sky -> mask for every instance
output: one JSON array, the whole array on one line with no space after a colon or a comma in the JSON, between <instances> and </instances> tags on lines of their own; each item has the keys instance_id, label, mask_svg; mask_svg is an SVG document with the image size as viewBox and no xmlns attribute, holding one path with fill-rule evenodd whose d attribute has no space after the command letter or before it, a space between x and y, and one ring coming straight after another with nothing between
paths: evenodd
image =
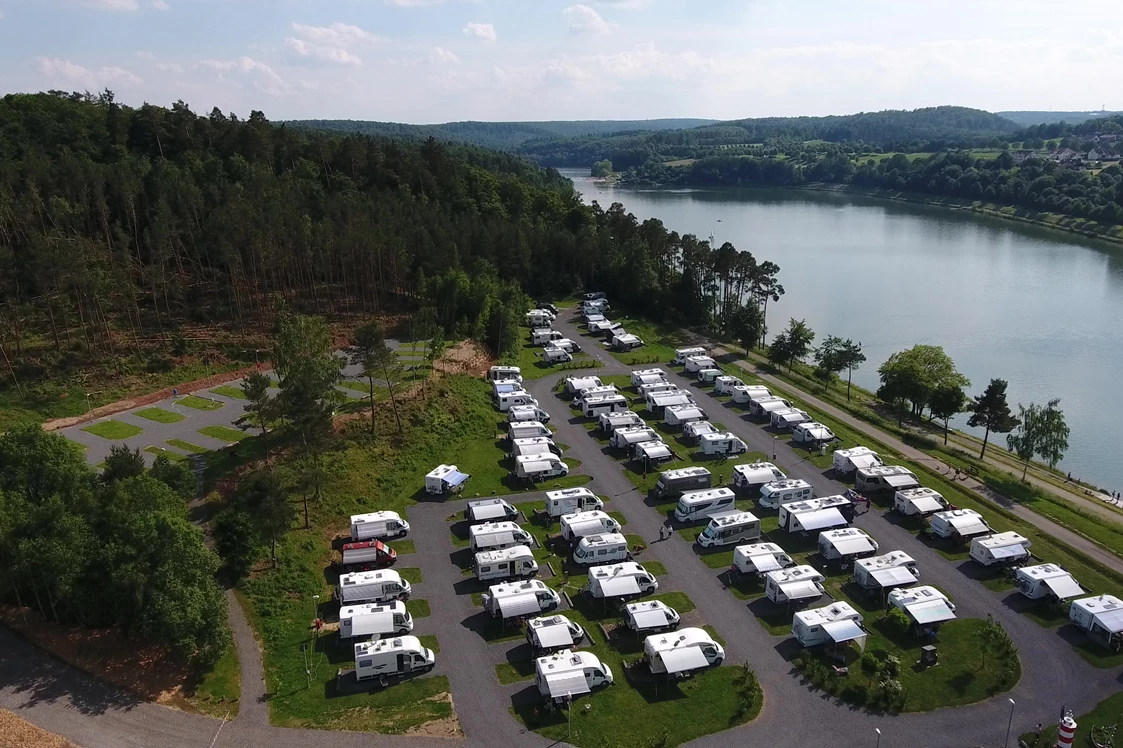
<instances>
[{"instance_id":1,"label":"sky","mask_svg":"<svg viewBox=\"0 0 1123 748\"><path fill-rule=\"evenodd\" d=\"M639 119L666 117L730 118L835 114L953 104L987 109L1082 110L1123 107L1123 33L1117 0L925 0L321 0L0 0L0 92L111 89L123 103L168 105L180 99L200 113L215 107L244 116L257 109L271 119L358 119L423 123L468 120Z\"/></svg>"}]
</instances>

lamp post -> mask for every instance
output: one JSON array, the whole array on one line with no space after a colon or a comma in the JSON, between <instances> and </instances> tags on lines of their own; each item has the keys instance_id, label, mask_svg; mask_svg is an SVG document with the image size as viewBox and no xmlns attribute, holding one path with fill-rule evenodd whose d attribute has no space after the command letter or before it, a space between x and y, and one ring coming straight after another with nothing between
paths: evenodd
<instances>
[{"instance_id":1,"label":"lamp post","mask_svg":"<svg viewBox=\"0 0 1123 748\"><path fill-rule=\"evenodd\" d=\"M90 402L91 393L85 393L85 397L87 402L87 414L91 409L91 400Z\"/></svg>"},{"instance_id":2,"label":"lamp post","mask_svg":"<svg viewBox=\"0 0 1123 748\"><path fill-rule=\"evenodd\" d=\"M1011 731L1012 725L1012 721L1014 714L1015 702L1011 697L1008 700L1011 706L1006 737L1004 744L1004 748L1008 748L1009 739Z\"/></svg>"},{"instance_id":3,"label":"lamp post","mask_svg":"<svg viewBox=\"0 0 1123 748\"><path fill-rule=\"evenodd\" d=\"M881 731L879 728L875 728L875 730L877 737L876 748L879 748L880 745Z\"/></svg>"},{"instance_id":4,"label":"lamp post","mask_svg":"<svg viewBox=\"0 0 1123 748\"><path fill-rule=\"evenodd\" d=\"M773 449L773 453L772 458L775 462L776 457L778 441L778 437L774 435Z\"/></svg>"}]
</instances>

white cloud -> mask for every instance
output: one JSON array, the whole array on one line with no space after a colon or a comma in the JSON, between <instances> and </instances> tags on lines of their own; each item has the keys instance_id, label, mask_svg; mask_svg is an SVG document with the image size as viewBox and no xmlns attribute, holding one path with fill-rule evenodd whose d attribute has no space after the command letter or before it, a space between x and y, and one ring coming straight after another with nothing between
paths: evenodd
<instances>
[{"instance_id":1,"label":"white cloud","mask_svg":"<svg viewBox=\"0 0 1123 748\"><path fill-rule=\"evenodd\" d=\"M357 66L362 64L362 59L343 48L326 45L317 44L304 40L290 37L285 39L285 47L289 52L297 57L341 65L352 65Z\"/></svg>"},{"instance_id":2,"label":"white cloud","mask_svg":"<svg viewBox=\"0 0 1123 748\"><path fill-rule=\"evenodd\" d=\"M247 81L263 92L274 94L288 90L288 86L272 68L266 64L245 56L230 60L204 60L197 64L196 68L214 72L220 80Z\"/></svg>"},{"instance_id":3,"label":"white cloud","mask_svg":"<svg viewBox=\"0 0 1123 748\"><path fill-rule=\"evenodd\" d=\"M338 22L326 26L317 26L293 23L292 30L299 37L311 42L343 47L359 42L374 42L380 40L376 35L357 26Z\"/></svg>"},{"instance_id":4,"label":"white cloud","mask_svg":"<svg viewBox=\"0 0 1123 748\"><path fill-rule=\"evenodd\" d=\"M164 0L151 0L151 6L155 9L165 11L170 9L170 5Z\"/></svg>"},{"instance_id":5,"label":"white cloud","mask_svg":"<svg viewBox=\"0 0 1123 748\"><path fill-rule=\"evenodd\" d=\"M430 58L431 62L442 63L460 64L461 60L455 53L442 47L435 47Z\"/></svg>"},{"instance_id":6,"label":"white cloud","mask_svg":"<svg viewBox=\"0 0 1123 748\"><path fill-rule=\"evenodd\" d=\"M579 4L566 8L563 12L563 16L571 31L578 33L605 34L611 32L611 25L605 22L598 12L589 6Z\"/></svg>"},{"instance_id":7,"label":"white cloud","mask_svg":"<svg viewBox=\"0 0 1123 748\"><path fill-rule=\"evenodd\" d=\"M486 24L482 23L469 22L462 30L465 35L490 43L497 41L497 35L493 25L489 23Z\"/></svg>"},{"instance_id":8,"label":"white cloud","mask_svg":"<svg viewBox=\"0 0 1123 748\"><path fill-rule=\"evenodd\" d=\"M33 60L37 72L53 81L65 81L69 84L77 84L89 89L110 85L127 86L140 84L142 80L130 71L114 66L105 66L92 70L65 59L42 57L38 57Z\"/></svg>"}]
</instances>

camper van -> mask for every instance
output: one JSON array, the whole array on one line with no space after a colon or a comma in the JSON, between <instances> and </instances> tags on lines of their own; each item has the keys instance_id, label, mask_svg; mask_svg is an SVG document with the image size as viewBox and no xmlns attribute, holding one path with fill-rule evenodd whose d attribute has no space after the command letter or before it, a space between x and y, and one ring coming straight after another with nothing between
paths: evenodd
<instances>
[{"instance_id":1,"label":"camper van","mask_svg":"<svg viewBox=\"0 0 1123 748\"><path fill-rule=\"evenodd\" d=\"M341 551L341 566L345 569L360 571L383 568L394 565L397 557L396 551L376 539L375 541L363 541L343 544Z\"/></svg>"},{"instance_id":2,"label":"camper van","mask_svg":"<svg viewBox=\"0 0 1123 748\"><path fill-rule=\"evenodd\" d=\"M562 704L576 697L613 684L613 676L611 669L594 654L587 651L574 651L566 649L559 652L538 658L535 664L535 682L539 692L547 701Z\"/></svg>"},{"instance_id":3,"label":"camper van","mask_svg":"<svg viewBox=\"0 0 1123 748\"><path fill-rule=\"evenodd\" d=\"M411 632L414 626L414 622L404 603L399 600L386 603L367 603L340 607L339 615L339 639L362 637L400 636Z\"/></svg>"},{"instance_id":4,"label":"camper van","mask_svg":"<svg viewBox=\"0 0 1123 748\"><path fill-rule=\"evenodd\" d=\"M351 516L351 541L358 541L381 539L403 538L407 536L410 530L410 525L397 512L389 511L379 511L370 513Z\"/></svg>"},{"instance_id":5,"label":"camper van","mask_svg":"<svg viewBox=\"0 0 1123 748\"><path fill-rule=\"evenodd\" d=\"M782 429L793 429L801 424L810 423L812 420L807 412L796 408L786 408L770 412L770 423L773 428Z\"/></svg>"},{"instance_id":6,"label":"camper van","mask_svg":"<svg viewBox=\"0 0 1123 748\"><path fill-rule=\"evenodd\" d=\"M510 454L515 457L530 455L548 454L561 455L561 450L550 437L532 437L512 440Z\"/></svg>"},{"instance_id":7,"label":"camper van","mask_svg":"<svg viewBox=\"0 0 1123 748\"><path fill-rule=\"evenodd\" d=\"M760 397L754 397L749 400L749 415L754 418L769 419L772 411L791 408L791 403L783 398L771 395Z\"/></svg>"},{"instance_id":8,"label":"camper van","mask_svg":"<svg viewBox=\"0 0 1123 748\"><path fill-rule=\"evenodd\" d=\"M410 583L402 578L398 572L391 570L381 570L350 573L340 575L336 591L336 598L342 605L366 603L377 603L408 599L412 592Z\"/></svg>"},{"instance_id":9,"label":"camper van","mask_svg":"<svg viewBox=\"0 0 1123 748\"><path fill-rule=\"evenodd\" d=\"M602 414L599 419L599 429L604 432L612 433L621 428L642 427L646 425L645 421L636 413L629 411L623 412Z\"/></svg>"},{"instance_id":10,"label":"camper van","mask_svg":"<svg viewBox=\"0 0 1123 748\"><path fill-rule=\"evenodd\" d=\"M821 597L825 592L823 584L825 576L809 565L800 565L765 573L765 595L771 602L778 604L802 604Z\"/></svg>"},{"instance_id":11,"label":"camper van","mask_svg":"<svg viewBox=\"0 0 1123 748\"><path fill-rule=\"evenodd\" d=\"M544 346L549 344L550 342L564 338L564 334L559 331L554 330L550 328L539 328L531 331L531 341L533 345L537 345Z\"/></svg>"},{"instance_id":12,"label":"camper van","mask_svg":"<svg viewBox=\"0 0 1123 748\"><path fill-rule=\"evenodd\" d=\"M701 347L690 347L675 349L675 354L670 363L676 365L684 365L688 358L699 356L704 356L706 353L706 349Z\"/></svg>"},{"instance_id":13,"label":"camper van","mask_svg":"<svg viewBox=\"0 0 1123 748\"><path fill-rule=\"evenodd\" d=\"M846 601L838 601L824 607L796 612L793 617L792 633L804 648L828 643L841 644L852 641L857 642L859 649L864 649L867 633L862 627L863 616Z\"/></svg>"},{"instance_id":14,"label":"camper van","mask_svg":"<svg viewBox=\"0 0 1123 748\"><path fill-rule=\"evenodd\" d=\"M721 455L730 456L748 452L746 443L732 433L727 431L701 435L700 440L701 451L706 455Z\"/></svg>"},{"instance_id":15,"label":"camper van","mask_svg":"<svg viewBox=\"0 0 1123 748\"><path fill-rule=\"evenodd\" d=\"M630 560L630 553L626 538L621 533L604 533L591 535L581 538L573 552L573 561L581 565L599 564Z\"/></svg>"},{"instance_id":16,"label":"camper van","mask_svg":"<svg viewBox=\"0 0 1123 748\"><path fill-rule=\"evenodd\" d=\"M359 681L391 675L402 675L419 672L429 672L435 665L435 656L432 650L423 646L418 638L413 636L403 636L390 639L379 639L354 643L355 677Z\"/></svg>"},{"instance_id":17,"label":"camper van","mask_svg":"<svg viewBox=\"0 0 1123 748\"><path fill-rule=\"evenodd\" d=\"M652 491L653 495L658 498L676 498L688 491L705 489L711 487L713 478L709 470L703 467L691 467L662 471Z\"/></svg>"},{"instance_id":18,"label":"camper van","mask_svg":"<svg viewBox=\"0 0 1123 748\"><path fill-rule=\"evenodd\" d=\"M587 488L572 488L546 492L546 513L553 518L586 510L599 510L603 508L603 501Z\"/></svg>"},{"instance_id":19,"label":"camper van","mask_svg":"<svg viewBox=\"0 0 1123 748\"><path fill-rule=\"evenodd\" d=\"M726 375L719 375L714 380L714 384L713 395L728 395L732 394L734 388L744 386L743 381L737 377Z\"/></svg>"},{"instance_id":20,"label":"camper van","mask_svg":"<svg viewBox=\"0 0 1123 748\"><path fill-rule=\"evenodd\" d=\"M491 586L482 596L483 608L493 617L506 619L521 617L553 610L560 606L561 600L557 592L548 587L541 580L527 580L519 582L503 583Z\"/></svg>"},{"instance_id":21,"label":"camper van","mask_svg":"<svg viewBox=\"0 0 1123 748\"><path fill-rule=\"evenodd\" d=\"M731 570L741 574L759 576L769 572L783 569L794 565L794 561L779 545L769 542L741 545L734 548L734 557Z\"/></svg>"},{"instance_id":22,"label":"camper van","mask_svg":"<svg viewBox=\"0 0 1123 748\"><path fill-rule=\"evenodd\" d=\"M658 393L669 392L676 392L680 391L678 385L668 381L662 380L642 384L637 387L638 393L646 399L650 396Z\"/></svg>"},{"instance_id":23,"label":"camper van","mask_svg":"<svg viewBox=\"0 0 1123 748\"><path fill-rule=\"evenodd\" d=\"M513 406L508 411L508 419L509 423L536 421L545 424L549 422L551 418L550 414L542 408L535 406Z\"/></svg>"},{"instance_id":24,"label":"camper van","mask_svg":"<svg viewBox=\"0 0 1123 748\"><path fill-rule=\"evenodd\" d=\"M615 448L629 450L633 445L647 441L662 441L661 435L653 429L645 427L632 427L617 429L610 438L609 445Z\"/></svg>"},{"instance_id":25,"label":"camper van","mask_svg":"<svg viewBox=\"0 0 1123 748\"><path fill-rule=\"evenodd\" d=\"M538 573L539 567L530 548L525 545L518 545L497 550L483 551L475 554L473 570L477 580L485 581L519 579L533 577Z\"/></svg>"},{"instance_id":26,"label":"camper van","mask_svg":"<svg viewBox=\"0 0 1123 748\"><path fill-rule=\"evenodd\" d=\"M681 523L686 523L706 521L716 514L727 512L734 509L736 496L731 489L723 487L683 492L675 508L675 519Z\"/></svg>"},{"instance_id":27,"label":"camper van","mask_svg":"<svg viewBox=\"0 0 1123 748\"><path fill-rule=\"evenodd\" d=\"M1003 565L1022 562L1029 558L1030 541L1017 533L1011 531L975 538L971 541L970 552L971 559L984 566Z\"/></svg>"},{"instance_id":28,"label":"camper van","mask_svg":"<svg viewBox=\"0 0 1123 748\"><path fill-rule=\"evenodd\" d=\"M718 377L722 375L722 371L717 368L706 368L698 371L696 378L698 382L705 384L712 384Z\"/></svg>"},{"instance_id":29,"label":"camper van","mask_svg":"<svg viewBox=\"0 0 1123 748\"><path fill-rule=\"evenodd\" d=\"M917 628L932 630L942 623L955 619L955 606L945 594L930 585L895 589L888 593L887 599L889 606L901 609Z\"/></svg>"},{"instance_id":30,"label":"camper van","mask_svg":"<svg viewBox=\"0 0 1123 748\"><path fill-rule=\"evenodd\" d=\"M501 522L488 522L469 527L469 533L470 547L473 553L484 551L504 549L518 545L528 545L533 543L532 535L514 522L508 521Z\"/></svg>"},{"instance_id":31,"label":"camper van","mask_svg":"<svg viewBox=\"0 0 1123 748\"><path fill-rule=\"evenodd\" d=\"M770 391L764 385L741 385L732 387L733 403L742 404L750 403L753 398L767 397L770 396Z\"/></svg>"},{"instance_id":32,"label":"camper van","mask_svg":"<svg viewBox=\"0 0 1123 748\"><path fill-rule=\"evenodd\" d=\"M683 427L683 438L698 443L702 435L707 434L717 433L718 429L713 424L706 420L687 422Z\"/></svg>"},{"instance_id":33,"label":"camper van","mask_svg":"<svg viewBox=\"0 0 1123 748\"><path fill-rule=\"evenodd\" d=\"M537 421L510 422L508 428L508 440L511 441L518 439L540 437L548 437L552 436L552 432L541 422Z\"/></svg>"},{"instance_id":34,"label":"camper van","mask_svg":"<svg viewBox=\"0 0 1123 748\"><path fill-rule=\"evenodd\" d=\"M664 408L664 423L670 426L683 426L691 422L705 420L708 416L701 408L693 404L682 404L678 405L669 405Z\"/></svg>"},{"instance_id":35,"label":"camper van","mask_svg":"<svg viewBox=\"0 0 1123 748\"><path fill-rule=\"evenodd\" d=\"M537 328L548 327L554 322L555 318L553 314L543 310L532 310L524 315L524 320L527 325L532 328Z\"/></svg>"},{"instance_id":36,"label":"camper van","mask_svg":"<svg viewBox=\"0 0 1123 748\"><path fill-rule=\"evenodd\" d=\"M626 411L629 409L629 404L626 398L620 394L611 394L587 398L584 402L583 407L583 415L587 418L598 418L602 415Z\"/></svg>"},{"instance_id":37,"label":"camper van","mask_svg":"<svg viewBox=\"0 0 1123 748\"><path fill-rule=\"evenodd\" d=\"M700 669L720 666L725 658L724 649L702 628L686 628L675 632L647 636L644 643L644 659L652 674L680 678Z\"/></svg>"},{"instance_id":38,"label":"camper van","mask_svg":"<svg viewBox=\"0 0 1123 748\"><path fill-rule=\"evenodd\" d=\"M641 442L632 446L632 455L635 460L643 462L646 461L647 465L656 465L663 462L669 461L675 458L675 454L667 444L661 440L656 440Z\"/></svg>"},{"instance_id":39,"label":"camper van","mask_svg":"<svg viewBox=\"0 0 1123 748\"><path fill-rule=\"evenodd\" d=\"M673 406L696 405L695 401L692 395L688 392L677 389L673 391L651 393L644 396L647 409L657 416L662 415L665 408Z\"/></svg>"},{"instance_id":40,"label":"camper van","mask_svg":"<svg viewBox=\"0 0 1123 748\"><path fill-rule=\"evenodd\" d=\"M854 582L861 588L868 591L882 591L915 584L921 576L916 561L910 556L902 551L897 550L886 554L857 560L854 566Z\"/></svg>"},{"instance_id":41,"label":"camper van","mask_svg":"<svg viewBox=\"0 0 1123 748\"><path fill-rule=\"evenodd\" d=\"M898 490L894 495L893 510L905 516L925 516L948 509L949 503L935 490L925 487Z\"/></svg>"},{"instance_id":42,"label":"camper van","mask_svg":"<svg viewBox=\"0 0 1123 748\"><path fill-rule=\"evenodd\" d=\"M977 536L992 533L991 529L979 513L970 509L958 509L934 513L929 524L930 533L936 537L944 539L965 541Z\"/></svg>"},{"instance_id":43,"label":"camper van","mask_svg":"<svg viewBox=\"0 0 1123 748\"><path fill-rule=\"evenodd\" d=\"M685 367L685 373L695 375L700 371L704 369L712 369L716 368L716 361L708 355L698 355L687 358L684 363Z\"/></svg>"},{"instance_id":44,"label":"camper van","mask_svg":"<svg viewBox=\"0 0 1123 748\"><path fill-rule=\"evenodd\" d=\"M1015 573L1015 585L1022 594L1031 600L1045 598L1060 602L1077 596L1085 592L1072 575L1057 564L1047 563L1017 569Z\"/></svg>"},{"instance_id":45,"label":"camper van","mask_svg":"<svg viewBox=\"0 0 1123 748\"><path fill-rule=\"evenodd\" d=\"M860 469L883 465L877 453L866 447L859 446L853 448L836 450L833 454L832 468L836 474L848 474Z\"/></svg>"},{"instance_id":46,"label":"camper van","mask_svg":"<svg viewBox=\"0 0 1123 748\"><path fill-rule=\"evenodd\" d=\"M771 462L759 462L733 466L732 472L732 483L735 489L750 492L757 492L762 487L767 484L786 480L786 475ZM811 498L810 494L802 498Z\"/></svg>"},{"instance_id":47,"label":"camper van","mask_svg":"<svg viewBox=\"0 0 1123 748\"><path fill-rule=\"evenodd\" d=\"M792 442L798 444L810 444L818 446L836 439L837 438L829 428L819 422L809 421L811 422L800 423L794 426L793 431Z\"/></svg>"},{"instance_id":48,"label":"camper van","mask_svg":"<svg viewBox=\"0 0 1123 748\"><path fill-rule=\"evenodd\" d=\"M829 563L836 563L842 568L847 568L857 559L874 555L877 551L879 546L877 542L864 531L857 528L843 528L834 530L829 530L821 532L818 539L818 550L821 556Z\"/></svg>"},{"instance_id":49,"label":"camper van","mask_svg":"<svg viewBox=\"0 0 1123 748\"><path fill-rule=\"evenodd\" d=\"M853 518L854 504L842 494L828 497L815 498L800 502L782 504L779 509L778 518L780 528L792 533L808 533L846 527Z\"/></svg>"},{"instance_id":50,"label":"camper van","mask_svg":"<svg viewBox=\"0 0 1123 748\"><path fill-rule=\"evenodd\" d=\"M656 382L660 380L667 380L667 373L661 369L654 368L652 369L633 370L630 375L630 383L632 387L638 387L642 385Z\"/></svg>"},{"instance_id":51,"label":"camper van","mask_svg":"<svg viewBox=\"0 0 1123 748\"><path fill-rule=\"evenodd\" d=\"M552 454L540 454L515 457L515 470L512 471L515 478L531 483L544 481L568 475L569 467L559 456Z\"/></svg>"},{"instance_id":52,"label":"camper van","mask_svg":"<svg viewBox=\"0 0 1123 748\"><path fill-rule=\"evenodd\" d=\"M514 393L520 393L525 391L522 383L511 380L503 380L501 381L496 381L492 383L492 394L493 402L497 404L502 396Z\"/></svg>"},{"instance_id":53,"label":"camper van","mask_svg":"<svg viewBox=\"0 0 1123 748\"><path fill-rule=\"evenodd\" d=\"M425 476L425 489L427 494L434 495L445 495L461 492L470 476L458 470L457 465L440 465Z\"/></svg>"},{"instance_id":54,"label":"camper van","mask_svg":"<svg viewBox=\"0 0 1123 748\"><path fill-rule=\"evenodd\" d=\"M469 502L464 512L465 519L472 523L515 520L519 515L519 511L507 501L497 498L475 500Z\"/></svg>"},{"instance_id":55,"label":"camper van","mask_svg":"<svg viewBox=\"0 0 1123 748\"><path fill-rule=\"evenodd\" d=\"M656 577L639 564L631 561L592 567L588 573L588 583L583 591L591 597L596 599L619 598L653 594L659 587Z\"/></svg>"},{"instance_id":56,"label":"camper van","mask_svg":"<svg viewBox=\"0 0 1123 748\"><path fill-rule=\"evenodd\" d=\"M627 333L620 331L613 336L610 343L612 349L618 351L627 351L634 350L643 346L645 342L636 335Z\"/></svg>"},{"instance_id":57,"label":"camper van","mask_svg":"<svg viewBox=\"0 0 1123 748\"><path fill-rule=\"evenodd\" d=\"M620 528L620 523L601 510L592 510L563 515L560 521L560 529L561 535L566 541L573 542L587 536L608 533L617 533Z\"/></svg>"},{"instance_id":58,"label":"camper van","mask_svg":"<svg viewBox=\"0 0 1123 748\"><path fill-rule=\"evenodd\" d=\"M653 633L673 630L679 626L680 616L673 608L658 600L651 600L625 604L625 623L635 633Z\"/></svg>"},{"instance_id":59,"label":"camper van","mask_svg":"<svg viewBox=\"0 0 1123 748\"><path fill-rule=\"evenodd\" d=\"M586 377L567 377L565 380L566 392L575 395L583 390L603 386L602 380L595 376L588 376Z\"/></svg>"},{"instance_id":60,"label":"camper van","mask_svg":"<svg viewBox=\"0 0 1123 748\"><path fill-rule=\"evenodd\" d=\"M579 353L581 350L580 346L573 340L566 338L560 338L550 341L549 346L563 350L571 354Z\"/></svg>"},{"instance_id":61,"label":"camper van","mask_svg":"<svg viewBox=\"0 0 1123 748\"><path fill-rule=\"evenodd\" d=\"M858 469L855 473L855 490L866 493L892 492L919 487L919 482L914 473L902 466L878 465Z\"/></svg>"},{"instance_id":62,"label":"camper van","mask_svg":"<svg viewBox=\"0 0 1123 748\"><path fill-rule=\"evenodd\" d=\"M542 357L544 365L552 365L571 362L573 358L572 354L564 349L550 345L543 349Z\"/></svg>"},{"instance_id":63,"label":"camper van","mask_svg":"<svg viewBox=\"0 0 1123 748\"><path fill-rule=\"evenodd\" d=\"M716 547L757 540L761 537L761 529L760 520L750 512L735 510L712 515L710 521L702 532L697 537L696 541L700 547L705 548Z\"/></svg>"},{"instance_id":64,"label":"camper van","mask_svg":"<svg viewBox=\"0 0 1123 748\"><path fill-rule=\"evenodd\" d=\"M804 501L814 498L814 489L809 483L800 479L782 479L769 482L760 487L759 504L762 508L771 509L777 509L786 504ZM736 471L734 475L735 483L737 476Z\"/></svg>"},{"instance_id":65,"label":"camper van","mask_svg":"<svg viewBox=\"0 0 1123 748\"><path fill-rule=\"evenodd\" d=\"M568 648L580 643L587 636L582 626L561 614L528 619L526 623L526 639L528 643L536 653L546 652L560 648Z\"/></svg>"},{"instance_id":66,"label":"camper van","mask_svg":"<svg viewBox=\"0 0 1123 748\"><path fill-rule=\"evenodd\" d=\"M506 412L513 406L526 406L528 405L537 407L539 404L535 398L525 391L515 391L517 392L502 393L497 396L495 403L497 409L501 412Z\"/></svg>"},{"instance_id":67,"label":"camper van","mask_svg":"<svg viewBox=\"0 0 1123 748\"><path fill-rule=\"evenodd\" d=\"M514 366L491 366L488 372L488 379L493 382L498 381L512 381L521 382L522 380L520 367Z\"/></svg>"},{"instance_id":68,"label":"camper van","mask_svg":"<svg viewBox=\"0 0 1123 748\"><path fill-rule=\"evenodd\" d=\"M1080 629L1086 632L1093 641L1108 649L1118 651L1123 640L1123 601L1114 596L1105 594L1098 596L1074 600L1069 607L1069 620Z\"/></svg>"}]
</instances>

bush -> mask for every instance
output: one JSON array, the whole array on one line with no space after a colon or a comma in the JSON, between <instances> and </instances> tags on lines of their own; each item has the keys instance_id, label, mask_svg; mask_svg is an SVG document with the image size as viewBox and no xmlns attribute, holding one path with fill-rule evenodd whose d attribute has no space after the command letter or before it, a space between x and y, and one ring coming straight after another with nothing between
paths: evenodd
<instances>
[{"instance_id":1,"label":"bush","mask_svg":"<svg viewBox=\"0 0 1123 748\"><path fill-rule=\"evenodd\" d=\"M868 693L869 689L865 685L852 683L843 688L839 696L842 700L859 706L865 705L868 699Z\"/></svg>"},{"instance_id":2,"label":"bush","mask_svg":"<svg viewBox=\"0 0 1123 748\"><path fill-rule=\"evenodd\" d=\"M908 633L911 627L911 621L904 612L897 608L893 608L884 619L887 627L892 634L898 637L903 636Z\"/></svg>"}]
</instances>

